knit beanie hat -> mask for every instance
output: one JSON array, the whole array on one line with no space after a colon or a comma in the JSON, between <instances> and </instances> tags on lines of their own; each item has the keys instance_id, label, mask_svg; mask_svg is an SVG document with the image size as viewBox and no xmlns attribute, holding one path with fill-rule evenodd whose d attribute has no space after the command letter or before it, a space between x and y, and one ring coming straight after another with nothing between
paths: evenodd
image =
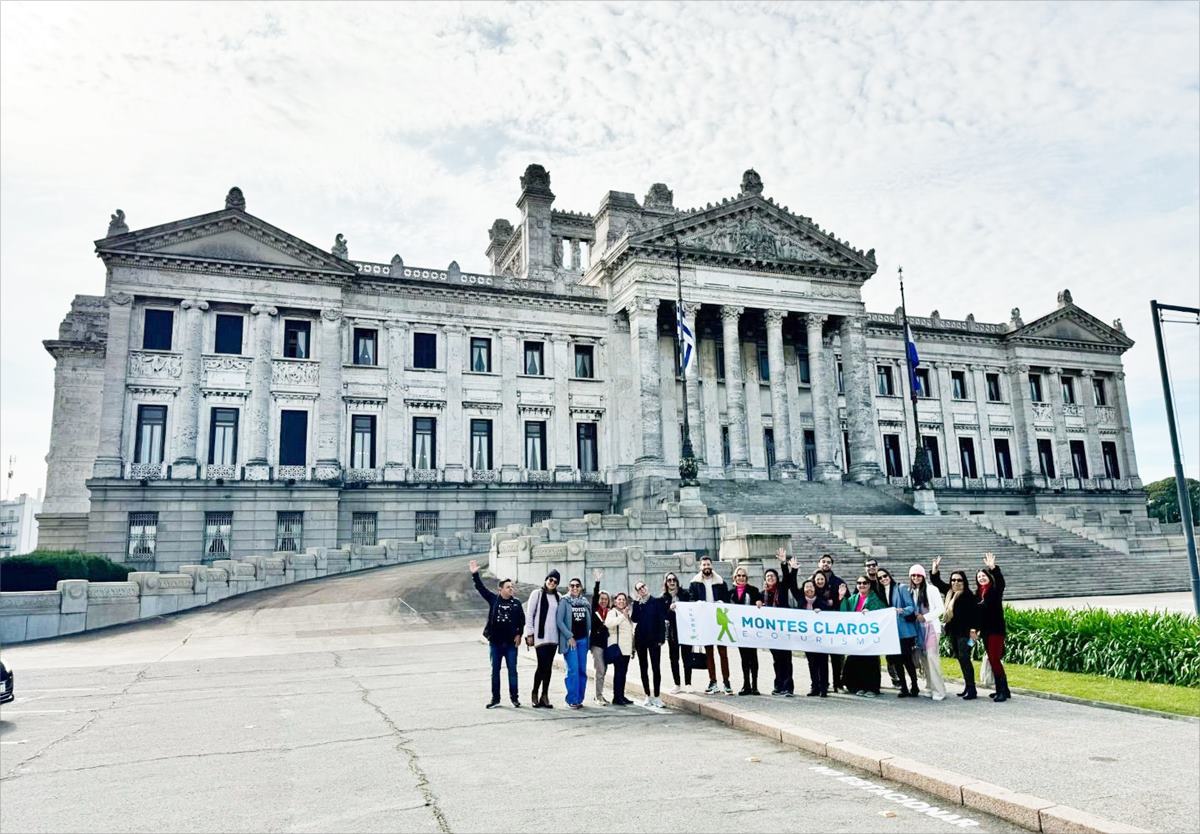
<instances>
[{"instance_id":1,"label":"knit beanie hat","mask_svg":"<svg viewBox=\"0 0 1200 834\"><path fill-rule=\"evenodd\" d=\"M921 564L915 564L909 568L909 575L919 575L923 577L927 577L926 571Z\"/></svg>"},{"instance_id":2,"label":"knit beanie hat","mask_svg":"<svg viewBox=\"0 0 1200 834\"><path fill-rule=\"evenodd\" d=\"M546 581L553 579L557 582L561 582L561 578L560 574L556 569L552 569L546 576Z\"/></svg>"}]
</instances>

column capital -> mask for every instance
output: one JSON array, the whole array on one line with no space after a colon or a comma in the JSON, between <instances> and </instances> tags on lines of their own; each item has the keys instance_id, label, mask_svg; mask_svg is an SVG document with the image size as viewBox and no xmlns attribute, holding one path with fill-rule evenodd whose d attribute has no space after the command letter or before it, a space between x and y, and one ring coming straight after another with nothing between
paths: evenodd
<instances>
[{"instance_id":1,"label":"column capital","mask_svg":"<svg viewBox=\"0 0 1200 834\"><path fill-rule=\"evenodd\" d=\"M829 318L828 314L820 313L805 313L803 315L805 323L808 328L818 327L822 327Z\"/></svg>"},{"instance_id":2,"label":"column capital","mask_svg":"<svg viewBox=\"0 0 1200 834\"><path fill-rule=\"evenodd\" d=\"M1048 374L1052 376L1059 376L1063 373L1063 369L1059 367L1049 367L1047 370Z\"/></svg>"},{"instance_id":3,"label":"column capital","mask_svg":"<svg viewBox=\"0 0 1200 834\"><path fill-rule=\"evenodd\" d=\"M1010 373L1019 374L1028 374L1030 370L1030 364L1015 362L1009 364L1006 370Z\"/></svg>"},{"instance_id":4,"label":"column capital","mask_svg":"<svg viewBox=\"0 0 1200 834\"><path fill-rule=\"evenodd\" d=\"M443 327L444 331L449 334L462 335L467 331L464 326L457 324L448 324Z\"/></svg>"},{"instance_id":5,"label":"column capital","mask_svg":"<svg viewBox=\"0 0 1200 834\"><path fill-rule=\"evenodd\" d=\"M694 317L698 312L701 306L701 302L688 302L684 301L682 305L683 312L685 319Z\"/></svg>"},{"instance_id":6,"label":"column capital","mask_svg":"<svg viewBox=\"0 0 1200 834\"><path fill-rule=\"evenodd\" d=\"M125 292L115 292L109 294L107 297L108 303L122 306L131 304L133 300L133 295Z\"/></svg>"},{"instance_id":7,"label":"column capital","mask_svg":"<svg viewBox=\"0 0 1200 834\"><path fill-rule=\"evenodd\" d=\"M185 310L196 309L204 311L210 308L208 302L200 299L186 299L180 302L181 309Z\"/></svg>"},{"instance_id":8,"label":"column capital","mask_svg":"<svg viewBox=\"0 0 1200 834\"><path fill-rule=\"evenodd\" d=\"M384 321L384 326L388 331L407 329L408 323L397 319L389 319Z\"/></svg>"},{"instance_id":9,"label":"column capital","mask_svg":"<svg viewBox=\"0 0 1200 834\"><path fill-rule=\"evenodd\" d=\"M557 333L551 333L548 338L553 343L566 343L571 341L571 337L567 334Z\"/></svg>"},{"instance_id":10,"label":"column capital","mask_svg":"<svg viewBox=\"0 0 1200 834\"><path fill-rule=\"evenodd\" d=\"M615 331L622 333L626 333L630 331L630 326L628 318L624 317L619 314L614 314L609 317L611 325Z\"/></svg>"},{"instance_id":11,"label":"column capital","mask_svg":"<svg viewBox=\"0 0 1200 834\"><path fill-rule=\"evenodd\" d=\"M506 339L516 339L520 335L518 331L510 328L504 328L499 331L500 337Z\"/></svg>"},{"instance_id":12,"label":"column capital","mask_svg":"<svg viewBox=\"0 0 1200 834\"><path fill-rule=\"evenodd\" d=\"M1113 374L1115 379L1120 382L1124 382L1126 375L1123 370L1119 370Z\"/></svg>"},{"instance_id":13,"label":"column capital","mask_svg":"<svg viewBox=\"0 0 1200 834\"><path fill-rule=\"evenodd\" d=\"M645 314L656 313L660 304L660 300L656 298L637 297L631 302L628 308L629 312L633 314Z\"/></svg>"},{"instance_id":14,"label":"column capital","mask_svg":"<svg viewBox=\"0 0 1200 834\"><path fill-rule=\"evenodd\" d=\"M768 309L764 311L764 317L768 326L777 327L781 326L782 322L788 311L776 309Z\"/></svg>"},{"instance_id":15,"label":"column capital","mask_svg":"<svg viewBox=\"0 0 1200 834\"><path fill-rule=\"evenodd\" d=\"M264 314L271 318L278 314L278 310L275 306L255 304L251 307L250 312L251 314L256 316Z\"/></svg>"},{"instance_id":16,"label":"column capital","mask_svg":"<svg viewBox=\"0 0 1200 834\"><path fill-rule=\"evenodd\" d=\"M343 317L342 311L338 309L328 308L321 310L321 318L326 321L333 323L341 321Z\"/></svg>"},{"instance_id":17,"label":"column capital","mask_svg":"<svg viewBox=\"0 0 1200 834\"><path fill-rule=\"evenodd\" d=\"M721 316L723 321L738 321L744 312L744 307L736 306L722 305L721 310Z\"/></svg>"},{"instance_id":18,"label":"column capital","mask_svg":"<svg viewBox=\"0 0 1200 834\"><path fill-rule=\"evenodd\" d=\"M1086 368L1080 371L1081 377L1088 378L1093 378L1096 373L1094 369Z\"/></svg>"}]
</instances>

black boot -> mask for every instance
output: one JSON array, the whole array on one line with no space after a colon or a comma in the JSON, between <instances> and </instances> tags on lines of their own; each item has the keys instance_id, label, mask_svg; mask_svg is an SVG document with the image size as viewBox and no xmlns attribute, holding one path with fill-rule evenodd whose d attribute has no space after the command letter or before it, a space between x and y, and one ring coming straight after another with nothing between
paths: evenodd
<instances>
[{"instance_id":1,"label":"black boot","mask_svg":"<svg viewBox=\"0 0 1200 834\"><path fill-rule=\"evenodd\" d=\"M973 700L977 699L977 692L975 687L971 686L963 693L962 697L964 701Z\"/></svg>"},{"instance_id":2,"label":"black boot","mask_svg":"<svg viewBox=\"0 0 1200 834\"><path fill-rule=\"evenodd\" d=\"M994 703L1001 703L1008 700L1010 697L1007 684L1006 675L1001 675L997 677L995 684L996 688L996 693L993 699Z\"/></svg>"}]
</instances>

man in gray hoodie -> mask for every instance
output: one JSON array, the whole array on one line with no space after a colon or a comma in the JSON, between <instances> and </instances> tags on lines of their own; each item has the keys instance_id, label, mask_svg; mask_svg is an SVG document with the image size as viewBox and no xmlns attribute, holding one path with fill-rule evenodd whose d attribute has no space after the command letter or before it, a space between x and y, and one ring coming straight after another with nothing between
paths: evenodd
<instances>
[{"instance_id":1,"label":"man in gray hoodie","mask_svg":"<svg viewBox=\"0 0 1200 834\"><path fill-rule=\"evenodd\" d=\"M589 656L589 644L591 620L591 604L583 594L582 580L573 577L568 583L568 595L560 601L557 611L557 622L559 649L568 668L565 680L567 705L573 709L581 709L587 685L587 660Z\"/></svg>"}]
</instances>

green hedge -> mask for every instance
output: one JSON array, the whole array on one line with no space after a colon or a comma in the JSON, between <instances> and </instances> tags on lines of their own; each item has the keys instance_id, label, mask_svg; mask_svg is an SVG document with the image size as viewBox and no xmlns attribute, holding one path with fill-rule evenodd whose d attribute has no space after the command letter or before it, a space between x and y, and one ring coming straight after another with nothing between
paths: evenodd
<instances>
[{"instance_id":1,"label":"green hedge","mask_svg":"<svg viewBox=\"0 0 1200 834\"><path fill-rule=\"evenodd\" d=\"M112 581L126 581L130 568L100 556L72 551L35 551L29 554L10 557L0 560L0 591L24 591L55 590L60 579L86 579L99 582Z\"/></svg>"},{"instance_id":2,"label":"green hedge","mask_svg":"<svg viewBox=\"0 0 1200 834\"><path fill-rule=\"evenodd\" d=\"M1094 674L1128 680L1200 687L1200 619L1188 614L1155 612L1112 612L1100 609L1073 610L1057 609L1016 609L1005 606L1007 629L1005 660L1046 670ZM977 643L976 656L982 659L982 645Z\"/></svg>"}]
</instances>

